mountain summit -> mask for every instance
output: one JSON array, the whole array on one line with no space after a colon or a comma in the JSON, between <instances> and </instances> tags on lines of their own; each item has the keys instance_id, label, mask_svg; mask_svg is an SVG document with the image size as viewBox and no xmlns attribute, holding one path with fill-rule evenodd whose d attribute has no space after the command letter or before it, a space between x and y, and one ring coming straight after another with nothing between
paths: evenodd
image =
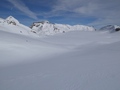
<instances>
[{"instance_id":1,"label":"mountain summit","mask_svg":"<svg viewBox=\"0 0 120 90\"><path fill-rule=\"evenodd\" d=\"M19 24L19 21L13 17L11 16L7 17L5 20L8 24L12 24L15 25Z\"/></svg>"}]
</instances>

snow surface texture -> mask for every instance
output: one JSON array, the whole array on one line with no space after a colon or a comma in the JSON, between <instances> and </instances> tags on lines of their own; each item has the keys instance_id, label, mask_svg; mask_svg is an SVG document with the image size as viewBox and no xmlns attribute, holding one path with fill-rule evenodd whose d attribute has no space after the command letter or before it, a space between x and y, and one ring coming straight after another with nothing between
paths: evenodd
<instances>
[{"instance_id":1,"label":"snow surface texture","mask_svg":"<svg viewBox=\"0 0 120 90\"><path fill-rule=\"evenodd\" d=\"M73 31L77 30L82 31L94 31L96 30L92 27L87 26L83 25L74 25L74 26L62 24L58 24L54 23L56 24L51 23L48 21L43 21L41 22L36 22L32 24L34 25L31 25L32 30L33 32L38 34L39 35L53 35L57 33L64 33L69 31Z\"/></svg>"},{"instance_id":2,"label":"snow surface texture","mask_svg":"<svg viewBox=\"0 0 120 90\"><path fill-rule=\"evenodd\" d=\"M48 36L42 37L41 38L25 35L8 32L6 31L10 29L2 28L0 27L0 90L120 90L120 36L120 32L114 33L93 32L85 31L87 32L81 31L72 31L67 33L57 34L52 36ZM3 20L1 19L0 19L1 22Z\"/></svg>"}]
</instances>

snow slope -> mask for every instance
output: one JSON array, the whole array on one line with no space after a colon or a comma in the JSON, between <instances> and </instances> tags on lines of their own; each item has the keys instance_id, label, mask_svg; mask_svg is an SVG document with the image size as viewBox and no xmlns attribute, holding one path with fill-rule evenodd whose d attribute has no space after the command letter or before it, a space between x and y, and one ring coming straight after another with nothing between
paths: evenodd
<instances>
[{"instance_id":1,"label":"snow slope","mask_svg":"<svg viewBox=\"0 0 120 90\"><path fill-rule=\"evenodd\" d=\"M44 42L35 37L25 36L12 33L1 31L0 32L0 55L1 59L0 62L0 66L5 66L19 63L27 60L31 61L29 59L33 57L35 57L39 56L40 58L44 57L49 56L52 54L57 54L58 50L60 52L64 49L60 48L56 48L59 46L52 45L48 43L44 43Z\"/></svg>"},{"instance_id":2,"label":"snow slope","mask_svg":"<svg viewBox=\"0 0 120 90\"><path fill-rule=\"evenodd\" d=\"M82 31L94 31L96 30L92 27L87 26L83 25L72 25L74 26L62 24L58 24L54 23L56 24L51 23L48 21L43 21L41 22L36 22L31 25L31 28L33 32L38 34L39 35L52 35L58 33L64 33L69 31L73 31L77 30Z\"/></svg>"},{"instance_id":3,"label":"snow slope","mask_svg":"<svg viewBox=\"0 0 120 90\"><path fill-rule=\"evenodd\" d=\"M0 86L0 90L119 90L120 88L120 53L120 32L116 33L112 33L92 32L85 32L73 31L66 33L61 34L57 34L53 36L47 36L43 38L36 38L30 37L8 33L9 32L0 31Z\"/></svg>"}]
</instances>

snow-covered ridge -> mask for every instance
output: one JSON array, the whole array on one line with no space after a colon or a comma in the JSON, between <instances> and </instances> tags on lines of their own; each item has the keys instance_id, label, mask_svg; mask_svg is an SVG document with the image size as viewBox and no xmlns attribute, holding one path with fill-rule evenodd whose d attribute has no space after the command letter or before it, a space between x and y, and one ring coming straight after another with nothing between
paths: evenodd
<instances>
[{"instance_id":1,"label":"snow-covered ridge","mask_svg":"<svg viewBox=\"0 0 120 90\"><path fill-rule=\"evenodd\" d=\"M112 33L113 32L120 31L120 26L116 25L109 25L105 26L99 29L101 31L108 31Z\"/></svg>"},{"instance_id":2,"label":"snow-covered ridge","mask_svg":"<svg viewBox=\"0 0 120 90\"><path fill-rule=\"evenodd\" d=\"M14 33L24 35L26 35L33 36L31 35L38 36L36 35L32 32L31 33L32 29L20 23L18 20L11 16L10 16L5 19L0 18L0 30L5 31L12 33Z\"/></svg>"},{"instance_id":3,"label":"snow-covered ridge","mask_svg":"<svg viewBox=\"0 0 120 90\"><path fill-rule=\"evenodd\" d=\"M92 27L83 25L72 25L74 26L70 25L64 24L50 23L49 21L43 21L39 22L35 22L31 25L30 29L31 28L33 32L39 34L39 35L43 34L48 35L52 35L58 33L64 33L70 31L78 30L83 31L94 31L96 30Z\"/></svg>"}]
</instances>

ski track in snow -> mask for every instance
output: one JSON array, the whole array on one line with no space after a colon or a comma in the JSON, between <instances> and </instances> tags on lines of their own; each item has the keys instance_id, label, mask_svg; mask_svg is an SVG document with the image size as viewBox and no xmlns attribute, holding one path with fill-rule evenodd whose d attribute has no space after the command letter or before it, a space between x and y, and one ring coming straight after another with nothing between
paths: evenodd
<instances>
[{"instance_id":1,"label":"ski track in snow","mask_svg":"<svg viewBox=\"0 0 120 90\"><path fill-rule=\"evenodd\" d=\"M119 90L120 88L120 69L119 71L120 65L120 33L113 33L113 34L97 32L81 32L77 31L73 32L69 32L64 34L59 34L52 36L47 36L43 38L36 38L23 36L4 32L5 31L0 31L0 57L2 57L0 61L0 90Z\"/></svg>"}]
</instances>

